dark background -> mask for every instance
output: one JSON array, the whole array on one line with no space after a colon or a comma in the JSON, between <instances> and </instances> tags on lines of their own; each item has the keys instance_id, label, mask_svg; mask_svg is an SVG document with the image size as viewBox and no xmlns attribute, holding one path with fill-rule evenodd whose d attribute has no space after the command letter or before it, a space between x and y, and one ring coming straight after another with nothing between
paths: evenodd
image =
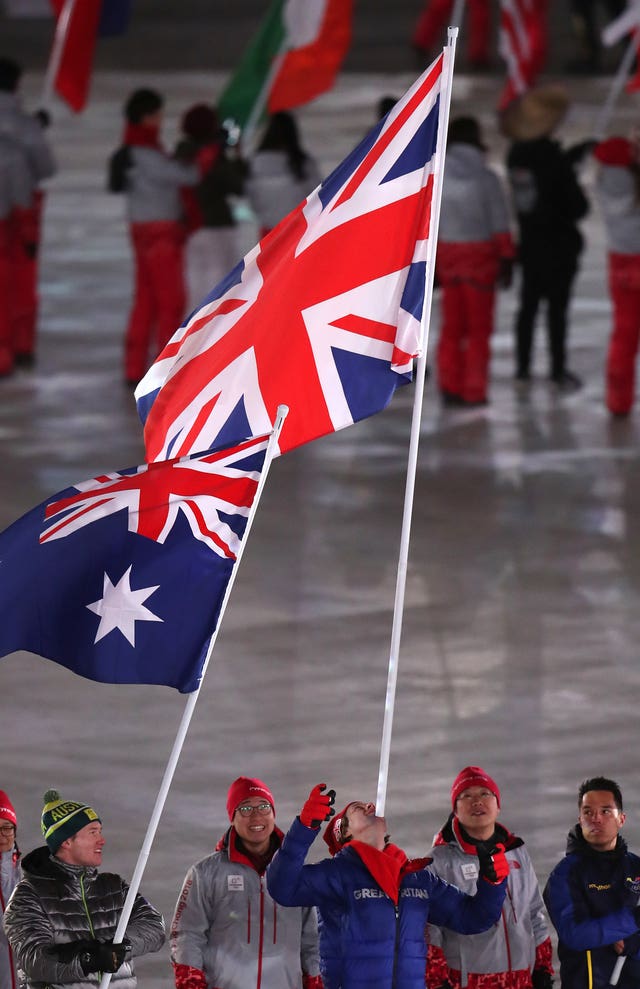
<instances>
[{"instance_id":1,"label":"dark background","mask_svg":"<svg viewBox=\"0 0 640 989\"><path fill-rule=\"evenodd\" d=\"M96 69L157 70L229 69L234 66L269 5L268 0L134 0L134 9L129 30L125 36L100 40L96 54ZM353 42L343 69L348 72L400 72L423 68L410 45L413 26L422 8L423 0L355 0ZM0 49L24 61L28 69L41 70L46 66L52 35L52 22L39 19L10 19L0 11ZM550 0L548 72L559 74L577 50L568 0ZM465 68L465 43L462 34L457 63L460 68ZM607 55L606 67L613 68L619 56L613 51ZM494 0L493 31L497 33L498 3ZM495 53L495 69L501 71L501 61ZM599 9L599 16L604 20L604 12Z\"/></svg>"}]
</instances>

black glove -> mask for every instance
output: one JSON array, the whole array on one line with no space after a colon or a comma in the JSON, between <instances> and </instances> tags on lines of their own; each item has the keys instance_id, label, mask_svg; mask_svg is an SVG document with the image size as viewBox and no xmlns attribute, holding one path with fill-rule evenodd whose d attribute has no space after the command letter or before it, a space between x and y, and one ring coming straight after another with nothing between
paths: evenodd
<instances>
[{"instance_id":1,"label":"black glove","mask_svg":"<svg viewBox=\"0 0 640 989\"><path fill-rule=\"evenodd\" d=\"M73 961L76 957L89 950L94 943L94 940L82 939L60 944L51 945L47 949L47 953L56 957L62 963L68 964Z\"/></svg>"},{"instance_id":2,"label":"black glove","mask_svg":"<svg viewBox=\"0 0 640 989\"><path fill-rule=\"evenodd\" d=\"M312 790L300 813L299 817L302 824L310 828L319 829L322 823L329 820L335 813L333 806L335 799L335 790L329 790L325 795L326 784L318 784Z\"/></svg>"},{"instance_id":3,"label":"black glove","mask_svg":"<svg viewBox=\"0 0 640 989\"><path fill-rule=\"evenodd\" d=\"M479 870L482 877L493 884L497 884L503 881L509 874L509 864L504 852L504 845L499 843L493 849L489 850L480 846L476 849L479 861Z\"/></svg>"},{"instance_id":4,"label":"black glove","mask_svg":"<svg viewBox=\"0 0 640 989\"><path fill-rule=\"evenodd\" d=\"M34 113L35 118L43 129L49 128L51 121L51 116L48 110L41 108Z\"/></svg>"},{"instance_id":5,"label":"black glove","mask_svg":"<svg viewBox=\"0 0 640 989\"><path fill-rule=\"evenodd\" d=\"M124 943L115 944L112 940L106 941L94 940L89 942L89 946L80 956L80 964L85 975L95 972L103 972L115 973L123 963L128 946Z\"/></svg>"},{"instance_id":6,"label":"black glove","mask_svg":"<svg viewBox=\"0 0 640 989\"><path fill-rule=\"evenodd\" d=\"M553 979L551 974L547 970L541 969L534 969L531 976L533 989L552 989L553 985Z\"/></svg>"}]
</instances>

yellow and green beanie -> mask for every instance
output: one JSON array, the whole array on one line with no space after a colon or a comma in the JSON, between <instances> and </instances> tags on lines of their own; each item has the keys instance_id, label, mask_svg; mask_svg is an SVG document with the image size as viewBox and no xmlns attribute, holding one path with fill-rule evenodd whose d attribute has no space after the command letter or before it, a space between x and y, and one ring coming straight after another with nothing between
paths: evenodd
<instances>
[{"instance_id":1,"label":"yellow and green beanie","mask_svg":"<svg viewBox=\"0 0 640 989\"><path fill-rule=\"evenodd\" d=\"M62 799L58 791L49 789L44 796L44 806L41 817L41 831L51 852L55 853L64 840L71 837L88 824L96 821L100 822L100 818L94 810L86 804Z\"/></svg>"}]
</instances>

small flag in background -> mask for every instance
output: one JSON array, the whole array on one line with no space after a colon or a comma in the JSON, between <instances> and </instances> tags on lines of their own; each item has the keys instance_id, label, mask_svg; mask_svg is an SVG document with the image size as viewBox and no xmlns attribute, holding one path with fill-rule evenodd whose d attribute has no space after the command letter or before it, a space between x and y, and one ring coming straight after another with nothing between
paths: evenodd
<instances>
[{"instance_id":1,"label":"small flag in background","mask_svg":"<svg viewBox=\"0 0 640 989\"><path fill-rule=\"evenodd\" d=\"M50 64L53 68L52 88L58 96L65 101L74 112L81 112L88 101L97 36L114 36L124 33L127 29L131 12L132 0L50 0L57 19Z\"/></svg>"},{"instance_id":2,"label":"small flag in background","mask_svg":"<svg viewBox=\"0 0 640 989\"><path fill-rule=\"evenodd\" d=\"M107 683L163 684L188 693L198 688L209 640L216 628L225 591L232 574L262 470L268 439L264 436L198 456L133 468L84 481L46 500L0 534L0 657L21 649L48 658L89 679Z\"/></svg>"},{"instance_id":3,"label":"small flag in background","mask_svg":"<svg viewBox=\"0 0 640 989\"><path fill-rule=\"evenodd\" d=\"M351 43L352 0L275 0L236 70L220 98L218 107L222 119L231 119L243 129L251 117L259 117L263 110L270 113L294 108L310 101L331 87Z\"/></svg>"},{"instance_id":4,"label":"small flag in background","mask_svg":"<svg viewBox=\"0 0 640 989\"><path fill-rule=\"evenodd\" d=\"M500 0L499 51L505 61L507 69L507 79L499 101L499 109L503 110L514 99L526 92L535 82L545 62L547 51L547 0Z\"/></svg>"},{"instance_id":5,"label":"small flag in background","mask_svg":"<svg viewBox=\"0 0 640 989\"><path fill-rule=\"evenodd\" d=\"M160 460L265 432L282 402L290 409L280 437L281 452L344 427L385 408L396 388L411 380L413 360L421 348L421 331L443 59L441 55L387 115L304 203L282 220L215 289L174 335L135 390L138 408L144 424L147 459Z\"/></svg>"}]
</instances>

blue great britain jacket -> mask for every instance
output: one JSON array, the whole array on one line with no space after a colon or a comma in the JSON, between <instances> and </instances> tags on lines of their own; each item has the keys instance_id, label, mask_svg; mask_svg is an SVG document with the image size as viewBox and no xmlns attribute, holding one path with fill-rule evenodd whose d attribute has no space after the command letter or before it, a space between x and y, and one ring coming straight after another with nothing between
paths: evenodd
<instances>
[{"instance_id":1,"label":"blue great britain jacket","mask_svg":"<svg viewBox=\"0 0 640 989\"><path fill-rule=\"evenodd\" d=\"M550 917L558 934L558 952L562 989L605 989L619 957L612 945L617 941L624 940L627 957L618 984L618 989L637 989L640 984L640 936L634 912L640 893L640 857L628 851L625 841L619 835L615 849L610 852L595 851L583 838L579 824L568 833L566 857L551 871L543 896Z\"/></svg>"},{"instance_id":2,"label":"blue great britain jacket","mask_svg":"<svg viewBox=\"0 0 640 989\"><path fill-rule=\"evenodd\" d=\"M348 845L333 858L304 866L305 855L319 831L304 826L296 817L267 871L267 886L272 897L284 906L317 906L320 925L320 969L326 989L425 989L426 927L427 919L440 926L449 926L461 933L475 933L486 929L499 920L507 881L495 885L482 881L473 897L446 883L427 868L404 872L400 882L398 907L376 881L354 848Z\"/></svg>"}]
</instances>

